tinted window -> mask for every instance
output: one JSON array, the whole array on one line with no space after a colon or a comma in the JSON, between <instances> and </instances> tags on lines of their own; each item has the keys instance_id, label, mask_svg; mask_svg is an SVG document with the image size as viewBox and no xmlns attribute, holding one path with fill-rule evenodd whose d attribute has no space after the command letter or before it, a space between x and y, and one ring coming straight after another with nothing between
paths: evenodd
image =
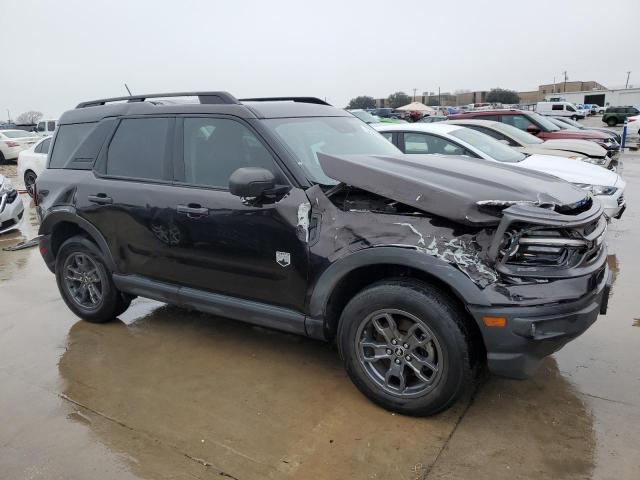
<instances>
[{"instance_id":1,"label":"tinted window","mask_svg":"<svg viewBox=\"0 0 640 480\"><path fill-rule=\"evenodd\" d=\"M506 141L509 145L514 146L519 146L517 143L508 137L492 129L475 125L460 125L472 129L490 136L500 141Z\"/></svg>"},{"instance_id":2,"label":"tinted window","mask_svg":"<svg viewBox=\"0 0 640 480\"><path fill-rule=\"evenodd\" d=\"M576 111L574 107L569 105L567 105L566 108L567 111L574 112Z\"/></svg>"},{"instance_id":3,"label":"tinted window","mask_svg":"<svg viewBox=\"0 0 640 480\"><path fill-rule=\"evenodd\" d=\"M44 142L40 142L35 146L34 151L36 153L42 153L42 150Z\"/></svg>"},{"instance_id":4,"label":"tinted window","mask_svg":"<svg viewBox=\"0 0 640 480\"><path fill-rule=\"evenodd\" d=\"M47 130L51 132L55 130L56 124L55 126L55 121L49 121L47 124Z\"/></svg>"},{"instance_id":5,"label":"tinted window","mask_svg":"<svg viewBox=\"0 0 640 480\"><path fill-rule=\"evenodd\" d=\"M144 119L125 119L121 121L109 145L106 170L107 175L135 178L157 180L170 178L166 160L169 125L170 120L165 118L146 118Z\"/></svg>"},{"instance_id":6,"label":"tinted window","mask_svg":"<svg viewBox=\"0 0 640 480\"><path fill-rule=\"evenodd\" d=\"M40 122L39 124L38 122L37 131L40 132L44 132L46 130L45 126L45 122Z\"/></svg>"},{"instance_id":7,"label":"tinted window","mask_svg":"<svg viewBox=\"0 0 640 480\"><path fill-rule=\"evenodd\" d=\"M427 134L417 133L404 133L405 153L410 154L433 154L456 155L463 155L467 154L466 149L456 144L439 137Z\"/></svg>"},{"instance_id":8,"label":"tinted window","mask_svg":"<svg viewBox=\"0 0 640 480\"><path fill-rule=\"evenodd\" d=\"M74 152L94 127L95 123L63 125L58 129L49 164L49 168L63 168L72 157Z\"/></svg>"},{"instance_id":9,"label":"tinted window","mask_svg":"<svg viewBox=\"0 0 640 480\"><path fill-rule=\"evenodd\" d=\"M229 178L234 171L242 167L260 167L272 171L277 178L282 178L282 174L277 168L271 155L267 149L247 127L237 121L214 118L185 118L184 123L184 155L185 181L190 184L223 188L228 188Z\"/></svg>"},{"instance_id":10,"label":"tinted window","mask_svg":"<svg viewBox=\"0 0 640 480\"><path fill-rule=\"evenodd\" d=\"M564 106L560 104L553 104L552 106L552 110L563 110L563 108Z\"/></svg>"}]
</instances>

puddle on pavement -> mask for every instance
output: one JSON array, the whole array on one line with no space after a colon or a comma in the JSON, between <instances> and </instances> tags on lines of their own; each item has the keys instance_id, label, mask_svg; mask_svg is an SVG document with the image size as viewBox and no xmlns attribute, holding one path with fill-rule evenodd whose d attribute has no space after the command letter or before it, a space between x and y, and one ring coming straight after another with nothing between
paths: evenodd
<instances>
[{"instance_id":1,"label":"puddle on pavement","mask_svg":"<svg viewBox=\"0 0 640 480\"><path fill-rule=\"evenodd\" d=\"M69 400L72 418L85 425L110 449L131 456L130 468L138 475L152 478L185 469L193 475L225 473L242 479L283 477L324 479L347 478L412 478L420 475L424 465L431 463L444 444L463 409L463 404L433 419L416 419L392 414L375 406L360 394L349 380L336 351L331 345L169 306L158 307L155 303L140 307L139 312L154 310L141 318L102 325L76 322L69 331L66 348L59 361L59 373L64 382L62 395ZM72 416L79 408L85 417Z\"/></svg>"}]
</instances>

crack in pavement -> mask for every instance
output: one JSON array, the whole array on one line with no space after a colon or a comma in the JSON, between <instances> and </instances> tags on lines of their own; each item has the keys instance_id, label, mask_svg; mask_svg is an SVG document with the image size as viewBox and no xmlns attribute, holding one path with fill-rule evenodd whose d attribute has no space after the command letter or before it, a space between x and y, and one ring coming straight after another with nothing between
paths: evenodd
<instances>
[{"instance_id":1,"label":"crack in pavement","mask_svg":"<svg viewBox=\"0 0 640 480\"><path fill-rule=\"evenodd\" d=\"M426 480L431 472L438 461L441 455L445 450L450 442L452 438L466 414L473 404L475 400L476 395L479 390L482 382L484 384L484 379L481 383L480 380L474 388L472 392L468 403L454 425L453 428L440 449L432 463L428 465L426 469L424 475L420 476L420 480Z\"/></svg>"},{"instance_id":2,"label":"crack in pavement","mask_svg":"<svg viewBox=\"0 0 640 480\"><path fill-rule=\"evenodd\" d=\"M196 457L182 451L174 445L168 444L148 433L142 430L138 430L108 415L94 409L62 393L57 393L58 397L86 410L87 410L100 417L138 434L143 434L155 442L167 446L191 461L193 461L207 468L212 467L217 471L218 475L235 480L239 480L238 478L220 469L210 462L206 460ZM244 457L246 457L232 449L230 450Z\"/></svg>"}]
</instances>

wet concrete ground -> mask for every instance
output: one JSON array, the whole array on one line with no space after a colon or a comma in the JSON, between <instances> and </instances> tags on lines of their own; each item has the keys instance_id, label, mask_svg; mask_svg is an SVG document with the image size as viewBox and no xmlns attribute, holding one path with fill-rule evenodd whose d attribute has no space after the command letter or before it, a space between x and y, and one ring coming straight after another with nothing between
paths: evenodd
<instances>
[{"instance_id":1,"label":"wet concrete ground","mask_svg":"<svg viewBox=\"0 0 640 480\"><path fill-rule=\"evenodd\" d=\"M609 227L610 263L616 275L609 310L589 331L548 360L533 380L515 381L490 377L478 387L476 395L437 417L418 419L394 415L371 404L350 384L333 346L140 299L114 324L94 325L77 320L62 303L54 281L35 249L0 253L0 479L182 479L205 478L422 479L427 478L526 479L640 479L640 302L640 256L637 251L640 234L640 155L626 155L625 174L629 207L623 218ZM36 234L37 227L32 208L23 231L0 237L0 249Z\"/></svg>"}]
</instances>

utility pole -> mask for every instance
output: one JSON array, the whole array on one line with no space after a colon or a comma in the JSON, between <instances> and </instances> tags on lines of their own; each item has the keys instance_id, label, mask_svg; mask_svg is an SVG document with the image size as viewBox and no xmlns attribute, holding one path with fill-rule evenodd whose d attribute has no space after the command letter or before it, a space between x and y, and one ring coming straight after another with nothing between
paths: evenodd
<instances>
[{"instance_id":1,"label":"utility pole","mask_svg":"<svg viewBox=\"0 0 640 480\"><path fill-rule=\"evenodd\" d=\"M627 76L625 88L626 89L628 88L629 80L630 75L631 71L628 71L627 74Z\"/></svg>"},{"instance_id":2,"label":"utility pole","mask_svg":"<svg viewBox=\"0 0 640 480\"><path fill-rule=\"evenodd\" d=\"M440 85L438 88L438 106L441 106L441 100Z\"/></svg>"},{"instance_id":3,"label":"utility pole","mask_svg":"<svg viewBox=\"0 0 640 480\"><path fill-rule=\"evenodd\" d=\"M555 94L556 92L555 93L556 85L556 78L554 75L553 84L553 92L551 93Z\"/></svg>"},{"instance_id":4,"label":"utility pole","mask_svg":"<svg viewBox=\"0 0 640 480\"><path fill-rule=\"evenodd\" d=\"M11 123L10 112L9 108L8 110L7 108L8 121L9 125Z\"/></svg>"},{"instance_id":5,"label":"utility pole","mask_svg":"<svg viewBox=\"0 0 640 480\"><path fill-rule=\"evenodd\" d=\"M567 75L567 73L566 69L563 73L564 77L564 86L563 90L565 94L566 92Z\"/></svg>"},{"instance_id":6,"label":"utility pole","mask_svg":"<svg viewBox=\"0 0 640 480\"><path fill-rule=\"evenodd\" d=\"M415 87L413 90L413 100L415 103L416 99L416 93L417 89Z\"/></svg>"}]
</instances>

